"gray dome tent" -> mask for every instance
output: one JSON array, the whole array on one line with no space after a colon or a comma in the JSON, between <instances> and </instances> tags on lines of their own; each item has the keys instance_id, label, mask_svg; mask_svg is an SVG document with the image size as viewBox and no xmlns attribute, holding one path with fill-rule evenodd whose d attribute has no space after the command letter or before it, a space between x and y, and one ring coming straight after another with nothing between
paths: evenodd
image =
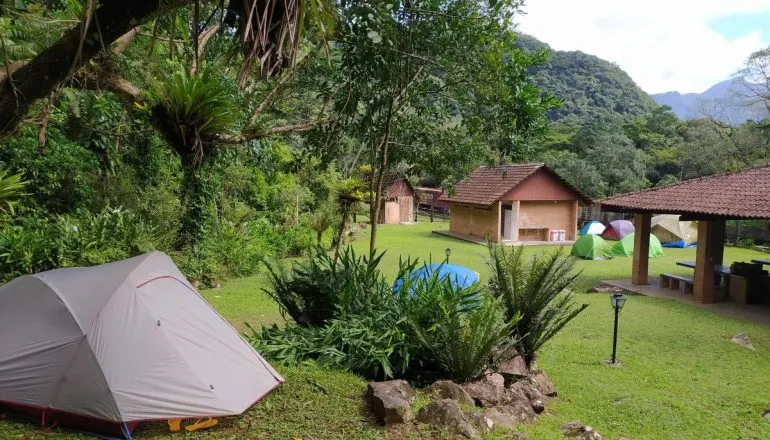
<instances>
[{"instance_id":1,"label":"gray dome tent","mask_svg":"<svg viewBox=\"0 0 770 440\"><path fill-rule=\"evenodd\" d=\"M140 421L233 415L240 414L283 382L283 378L196 292L167 255L157 252L95 267L60 269L18 278L0 287L0 388L0 405L38 417L45 423L57 421L61 425L99 433L129 436L131 431Z\"/></svg>"}]
</instances>

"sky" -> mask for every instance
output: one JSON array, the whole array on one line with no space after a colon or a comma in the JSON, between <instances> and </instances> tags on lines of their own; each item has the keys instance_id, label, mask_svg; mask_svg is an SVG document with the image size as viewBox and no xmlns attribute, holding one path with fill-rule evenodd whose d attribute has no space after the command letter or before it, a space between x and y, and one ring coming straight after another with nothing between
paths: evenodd
<instances>
[{"instance_id":1,"label":"sky","mask_svg":"<svg viewBox=\"0 0 770 440\"><path fill-rule=\"evenodd\" d=\"M548 44L555 50L579 50L616 63L629 74L642 89L649 93L673 91L699 93L728 78L741 67L748 56L756 50L770 46L770 0L527 0L522 8L526 14L518 16L518 29Z\"/></svg>"}]
</instances>

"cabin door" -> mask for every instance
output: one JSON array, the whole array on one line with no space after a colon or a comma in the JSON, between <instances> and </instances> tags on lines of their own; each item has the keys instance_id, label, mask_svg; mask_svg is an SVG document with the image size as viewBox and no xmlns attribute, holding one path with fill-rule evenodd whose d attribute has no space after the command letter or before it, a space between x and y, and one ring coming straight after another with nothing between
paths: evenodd
<instances>
[{"instance_id":1,"label":"cabin door","mask_svg":"<svg viewBox=\"0 0 770 440\"><path fill-rule=\"evenodd\" d=\"M513 211L511 206L507 206L503 207L503 211L502 222L503 222L502 229L502 240L512 240L513 222Z\"/></svg>"}]
</instances>

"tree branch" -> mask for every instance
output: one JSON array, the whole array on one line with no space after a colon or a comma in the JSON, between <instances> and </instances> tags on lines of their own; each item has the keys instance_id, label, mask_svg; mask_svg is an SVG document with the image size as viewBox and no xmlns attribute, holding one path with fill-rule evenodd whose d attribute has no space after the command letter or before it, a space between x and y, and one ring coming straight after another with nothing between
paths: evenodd
<instances>
[{"instance_id":1,"label":"tree branch","mask_svg":"<svg viewBox=\"0 0 770 440\"><path fill-rule=\"evenodd\" d=\"M317 119L300 123L283 125L269 128L261 131L237 135L220 135L217 140L222 143L227 144L240 144L252 140L265 138L273 135L289 133L304 132L326 125L335 121L334 117L327 119Z\"/></svg>"},{"instance_id":2,"label":"tree branch","mask_svg":"<svg viewBox=\"0 0 770 440\"><path fill-rule=\"evenodd\" d=\"M247 126L251 126L254 125L258 117L264 109L272 100L275 95L286 82L293 77L296 72L321 46L317 45L304 56L300 61L296 63L294 67L281 76L274 84L272 88L263 99L252 114L248 121Z\"/></svg>"}]
</instances>

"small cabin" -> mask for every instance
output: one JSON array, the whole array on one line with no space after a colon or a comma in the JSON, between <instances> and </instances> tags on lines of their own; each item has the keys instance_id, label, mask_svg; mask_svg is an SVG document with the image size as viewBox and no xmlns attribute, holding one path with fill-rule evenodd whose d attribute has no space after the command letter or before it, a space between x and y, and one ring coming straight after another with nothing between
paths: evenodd
<instances>
[{"instance_id":1,"label":"small cabin","mask_svg":"<svg viewBox=\"0 0 770 440\"><path fill-rule=\"evenodd\" d=\"M387 179L385 188L383 193L379 216L378 223L383 224L396 224L413 223L415 220L415 191L406 178L397 178L395 179Z\"/></svg>"},{"instance_id":2,"label":"small cabin","mask_svg":"<svg viewBox=\"0 0 770 440\"><path fill-rule=\"evenodd\" d=\"M577 237L579 206L591 204L591 200L544 163L495 166L482 166L456 185L454 196L441 198L448 204L450 212L449 234L461 238L489 240L493 242L523 243L532 242L572 242Z\"/></svg>"}]
</instances>

